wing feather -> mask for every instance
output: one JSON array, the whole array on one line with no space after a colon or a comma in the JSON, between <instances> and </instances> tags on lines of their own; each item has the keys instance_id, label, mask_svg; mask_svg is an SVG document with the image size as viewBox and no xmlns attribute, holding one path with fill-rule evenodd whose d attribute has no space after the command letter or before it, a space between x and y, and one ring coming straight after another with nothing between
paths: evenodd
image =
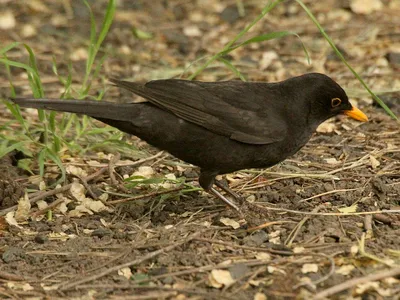
<instances>
[{"instance_id":1,"label":"wing feather","mask_svg":"<svg viewBox=\"0 0 400 300\"><path fill-rule=\"evenodd\" d=\"M170 79L151 81L144 85L132 82L121 81L114 79L110 80L118 86L123 87L144 98L155 105L172 113L185 120L206 128L216 133L244 143L253 144L267 144L283 140L286 135L287 123L281 116L279 109L283 106L278 104L272 94L277 92L275 84L240 82L242 81L205 82Z\"/></svg>"}]
</instances>

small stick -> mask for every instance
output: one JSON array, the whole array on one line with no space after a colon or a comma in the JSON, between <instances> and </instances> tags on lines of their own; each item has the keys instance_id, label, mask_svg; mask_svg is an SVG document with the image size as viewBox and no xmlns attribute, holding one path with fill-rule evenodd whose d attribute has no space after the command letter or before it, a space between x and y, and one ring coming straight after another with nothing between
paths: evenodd
<instances>
[{"instance_id":1,"label":"small stick","mask_svg":"<svg viewBox=\"0 0 400 300\"><path fill-rule=\"evenodd\" d=\"M72 183L70 183L60 188L52 189L54 190L44 192L42 191L32 193L33 198L30 199L30 201L31 205L35 203L40 200L52 195L64 192L70 189L72 185ZM107 171L110 168L107 166L102 168L96 172L84 178L86 182L90 181L98 177ZM155 155L137 161L131 164L130 165L130 166L134 166L139 165L145 162L156 158L162 155L164 151L160 151ZM6 215L9 212L17 209L18 205L14 205L14 206L4 209L0 211L0 216Z\"/></svg>"},{"instance_id":2,"label":"small stick","mask_svg":"<svg viewBox=\"0 0 400 300\"><path fill-rule=\"evenodd\" d=\"M172 244L172 245L166 247L149 253L141 257L125 263L111 267L99 273L91 275L81 279L63 284L59 286L57 284L57 289L63 291L85 283L93 281L103 277L111 273L116 272L120 269L137 265L153 258L159 255L170 251L194 239L199 235L200 235L201 231L198 231L190 236Z\"/></svg>"},{"instance_id":3,"label":"small stick","mask_svg":"<svg viewBox=\"0 0 400 300\"><path fill-rule=\"evenodd\" d=\"M316 195L312 196L308 198L303 199L297 202L300 203L305 202L310 200L324 196L331 194L337 193L340 192L346 192L358 190L362 189L364 188L353 188L349 189L339 189L333 190Z\"/></svg>"},{"instance_id":4,"label":"small stick","mask_svg":"<svg viewBox=\"0 0 400 300\"><path fill-rule=\"evenodd\" d=\"M29 200L31 204L33 204L40 200L52 195L64 192L70 189L72 185L71 183L60 188L57 188L53 190L45 192L40 193L39 195ZM4 209L0 211L0 216L6 215L7 213L16 209L17 209L18 205L14 205L14 206Z\"/></svg>"},{"instance_id":5,"label":"small stick","mask_svg":"<svg viewBox=\"0 0 400 300\"><path fill-rule=\"evenodd\" d=\"M2 271L0 271L0 278L3 279L11 281L24 281L27 279L22 276L17 275L10 273Z\"/></svg>"},{"instance_id":6,"label":"small stick","mask_svg":"<svg viewBox=\"0 0 400 300\"><path fill-rule=\"evenodd\" d=\"M177 188L166 190L153 192L128 198L115 200L111 201L107 201L107 204L118 204L127 202L132 201L143 199L148 197L152 197L160 195L165 194L172 192L178 191L183 189L183 187L179 187Z\"/></svg>"},{"instance_id":7,"label":"small stick","mask_svg":"<svg viewBox=\"0 0 400 300\"><path fill-rule=\"evenodd\" d=\"M86 179L80 176L77 176L82 183L93 199L98 199L98 198L94 193L90 187Z\"/></svg>"},{"instance_id":8,"label":"small stick","mask_svg":"<svg viewBox=\"0 0 400 300\"><path fill-rule=\"evenodd\" d=\"M392 269L383 271L357 278L352 279L326 289L316 294L313 299L324 299L328 297L343 291L351 288L359 284L366 283L372 281L376 281L384 279L384 278L393 277L400 275L400 267Z\"/></svg>"},{"instance_id":9,"label":"small stick","mask_svg":"<svg viewBox=\"0 0 400 300\"><path fill-rule=\"evenodd\" d=\"M209 243L213 244L218 244L240 249L247 250L251 251L266 252L279 255L288 256L294 255L293 251L288 250L288 251L283 250L279 250L268 248L258 247L254 247L238 245L233 243L222 241L211 239L206 238L202 238L198 237L200 238L195 238L196 241L200 241Z\"/></svg>"},{"instance_id":10,"label":"small stick","mask_svg":"<svg viewBox=\"0 0 400 300\"><path fill-rule=\"evenodd\" d=\"M54 208L66 200L63 198L59 198L61 199L58 199L49 204L48 206L40 210L36 211L31 214L31 217L36 217L43 214L48 213L46 212Z\"/></svg>"},{"instance_id":11,"label":"small stick","mask_svg":"<svg viewBox=\"0 0 400 300\"><path fill-rule=\"evenodd\" d=\"M289 247L291 247L293 242L300 231L300 230L302 227L311 216L305 216L295 227L290 233L284 244ZM319 205L312 210L313 213L317 213L323 206L324 205Z\"/></svg>"},{"instance_id":12,"label":"small stick","mask_svg":"<svg viewBox=\"0 0 400 300\"><path fill-rule=\"evenodd\" d=\"M347 213L322 213L306 212L287 209L281 208L270 207L258 205L255 206L257 207L266 210L278 211L296 214L306 215L325 216L346 216L363 215L384 214L400 213L400 210L385 210L371 211L367 212L365 211L361 212Z\"/></svg>"}]
</instances>

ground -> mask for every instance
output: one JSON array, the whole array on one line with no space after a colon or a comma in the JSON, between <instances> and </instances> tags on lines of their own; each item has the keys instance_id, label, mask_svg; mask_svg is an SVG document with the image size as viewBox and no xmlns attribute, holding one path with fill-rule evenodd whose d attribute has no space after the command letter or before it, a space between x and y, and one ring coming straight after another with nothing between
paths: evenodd
<instances>
[{"instance_id":1,"label":"ground","mask_svg":"<svg viewBox=\"0 0 400 300\"><path fill-rule=\"evenodd\" d=\"M87 151L64 147L60 155L68 174L58 187L53 185L62 174L52 161L46 162L45 177L40 179L37 164L31 167L33 174L16 167L21 158L20 151L13 151L1 158L0 195L0 296L7 299L91 299L331 299L400 299L400 125L373 103L372 99L345 65L338 59L317 29L297 3L286 1L278 6L255 26L245 37L285 30L297 32L309 52L313 63L307 64L299 39L290 37L249 45L230 53L227 58L250 80L275 81L308 72L324 72L342 85L352 99L370 118L369 123L360 123L341 116L324 123L305 147L292 157L268 170L246 170L221 178L246 200L240 215L197 188L197 169L151 147L136 138L122 135L117 138L132 146L132 152L123 151L119 156L114 147L91 147L99 141L81 137L75 142ZM106 78L113 77L142 81L180 76L191 62L204 55L215 54L262 11L264 1L244 1L244 15L239 14L241 1L118 1L114 23L100 51L108 54L97 77L93 78L90 94L95 97L107 85ZM400 1L371 1L314 1L309 7L355 69L372 89L399 115L400 63ZM72 87L79 87L84 73L90 26L87 8L82 1L6 1L0 1L0 37L3 47L15 41L27 43L35 53L46 96L58 98L64 90L52 68L53 57L59 73L64 77L72 60ZM221 63L215 63L198 76L200 80L225 80L237 77ZM22 129L4 105L0 116L5 152L7 136ZM26 73L22 69L12 68L11 73L17 96L31 95ZM131 95L108 86L104 98L119 101L131 100ZM10 94L6 68L0 70L0 97L7 98ZM105 12L107 1L94 1L91 8L99 24ZM10 60L27 62L26 50L21 47L6 54ZM126 186L122 178L133 175L149 179ZM23 116L38 127L35 111L23 111ZM25 191L29 192L29 201L21 201L15 216L17 200L24 197ZM198 65L181 75L186 79ZM42 138L35 132L31 132L34 139ZM103 128L99 122L88 125ZM74 131L66 137L74 140Z\"/></svg>"}]
</instances>

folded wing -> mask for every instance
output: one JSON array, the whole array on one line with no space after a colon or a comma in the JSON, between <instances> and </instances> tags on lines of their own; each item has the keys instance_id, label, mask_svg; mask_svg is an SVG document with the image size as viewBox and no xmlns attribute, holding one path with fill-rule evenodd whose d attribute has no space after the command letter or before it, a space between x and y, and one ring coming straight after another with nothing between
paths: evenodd
<instances>
[{"instance_id":1,"label":"folded wing","mask_svg":"<svg viewBox=\"0 0 400 300\"><path fill-rule=\"evenodd\" d=\"M287 123L280 112L284 107L272 99L277 99L276 94L273 98L271 93L279 93L278 89L274 88L275 85L255 82L251 83L238 81L210 82L205 82L170 79L151 81L144 85L136 83L112 79L111 81L118 86L125 88L146 99L155 105L172 113L185 120L206 128L211 131L241 142L251 144L268 144L280 141L286 137Z\"/></svg>"}]
</instances>

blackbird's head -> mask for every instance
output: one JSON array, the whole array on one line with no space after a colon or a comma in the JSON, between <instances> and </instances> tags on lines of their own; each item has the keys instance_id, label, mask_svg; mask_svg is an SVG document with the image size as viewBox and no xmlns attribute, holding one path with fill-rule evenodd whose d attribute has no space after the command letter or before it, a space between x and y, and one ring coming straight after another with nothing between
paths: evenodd
<instances>
[{"instance_id":1,"label":"blackbird's head","mask_svg":"<svg viewBox=\"0 0 400 300\"><path fill-rule=\"evenodd\" d=\"M306 76L304 79L309 82L308 86L312 86L311 90L310 105L310 115L309 120L313 123L320 123L330 118L339 114L344 114L356 120L364 122L368 121L368 117L360 110L351 104L344 90L333 80L329 77L325 75L317 73L312 73L301 76L301 77Z\"/></svg>"}]
</instances>

